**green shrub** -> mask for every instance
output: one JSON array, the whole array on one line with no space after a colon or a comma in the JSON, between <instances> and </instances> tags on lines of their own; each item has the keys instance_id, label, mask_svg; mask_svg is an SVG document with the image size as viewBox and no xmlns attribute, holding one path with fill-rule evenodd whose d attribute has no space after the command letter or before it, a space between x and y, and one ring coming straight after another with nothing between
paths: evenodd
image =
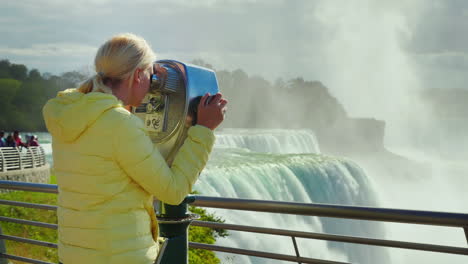
<instances>
[{"instance_id":1,"label":"green shrub","mask_svg":"<svg viewBox=\"0 0 468 264\"><path fill-rule=\"evenodd\" d=\"M226 230L220 229L214 229L202 227L194 226L189 226L189 241L193 242L209 244L213 244L216 242L216 238L221 237L226 237L228 234ZM218 264L221 262L212 251L200 249L195 249L189 248L189 264ZM203 221L218 222L222 223L225 221L218 217L212 214L207 213L205 209L196 207L190 206L189 210L193 213L200 215L200 220Z\"/></svg>"}]
</instances>

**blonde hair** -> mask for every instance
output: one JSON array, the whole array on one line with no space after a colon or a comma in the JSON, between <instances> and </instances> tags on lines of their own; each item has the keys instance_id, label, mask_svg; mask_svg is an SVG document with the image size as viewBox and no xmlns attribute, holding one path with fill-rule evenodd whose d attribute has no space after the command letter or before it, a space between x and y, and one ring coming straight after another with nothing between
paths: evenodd
<instances>
[{"instance_id":1,"label":"blonde hair","mask_svg":"<svg viewBox=\"0 0 468 264\"><path fill-rule=\"evenodd\" d=\"M97 92L112 93L112 87L131 76L129 86L133 79L134 71L138 68L149 69L156 59L156 56L148 44L143 38L133 34L126 33L114 36L103 44L98 50L95 59L95 63L96 75L95 75L80 85L78 89L81 93Z\"/></svg>"}]
</instances>

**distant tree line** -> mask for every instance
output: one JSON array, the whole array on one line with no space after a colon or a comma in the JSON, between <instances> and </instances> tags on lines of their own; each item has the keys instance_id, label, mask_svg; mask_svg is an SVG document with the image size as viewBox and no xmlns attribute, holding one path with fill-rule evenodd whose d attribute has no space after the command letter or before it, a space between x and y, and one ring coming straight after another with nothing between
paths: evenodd
<instances>
[{"instance_id":1,"label":"distant tree line","mask_svg":"<svg viewBox=\"0 0 468 264\"><path fill-rule=\"evenodd\" d=\"M55 96L57 92L66 88L73 87L80 81L84 80L85 76L81 73L76 71L64 73L58 76L46 73L42 74L36 69L29 69L24 65L11 63L7 60L0 60L0 130L13 131L13 130L30 131L46 131L45 125L42 115L42 108L47 100Z\"/></svg>"},{"instance_id":2,"label":"distant tree line","mask_svg":"<svg viewBox=\"0 0 468 264\"><path fill-rule=\"evenodd\" d=\"M222 70L216 71L220 89L229 101L229 111L222 127L263 128L311 128L315 130L331 126L347 118L345 111L339 102L332 96L324 85L317 81L306 81L300 77L288 80L278 79L273 83L259 76L249 76L244 70L238 69L231 71ZM86 75L77 71L67 72L60 75L55 75L46 73L42 74L36 69L28 69L25 65L11 63L7 60L0 60L0 129L11 131L16 129L24 131L46 131L42 115L42 107L48 99L55 97L58 91L71 87L75 87L82 81L86 79ZM216 70L213 66L201 60L196 60L191 63Z\"/></svg>"}]
</instances>

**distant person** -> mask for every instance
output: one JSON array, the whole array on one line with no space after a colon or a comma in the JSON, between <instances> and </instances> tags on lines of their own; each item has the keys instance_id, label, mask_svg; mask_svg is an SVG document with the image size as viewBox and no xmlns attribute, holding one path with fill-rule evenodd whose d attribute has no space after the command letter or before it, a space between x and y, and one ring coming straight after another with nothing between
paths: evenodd
<instances>
[{"instance_id":1,"label":"distant person","mask_svg":"<svg viewBox=\"0 0 468 264\"><path fill-rule=\"evenodd\" d=\"M17 148L18 147L27 147L27 145L26 144L22 142L21 137L18 130L15 130L13 136L14 139L16 143Z\"/></svg>"},{"instance_id":2,"label":"distant person","mask_svg":"<svg viewBox=\"0 0 468 264\"><path fill-rule=\"evenodd\" d=\"M94 60L97 73L77 89L68 89L59 93L57 97L48 101L43 109L44 120L53 140L54 171L58 182L58 260L64 264L153 264L159 252L158 237L158 224L153 205L153 197L172 205L180 204L190 191L207 162L215 141L214 130L223 120L227 102L219 92L206 104L209 94L204 95L198 107L197 124L188 129L188 135L175 157L171 168L146 133L145 126L141 119L127 110L125 106L138 107L149 90L151 77L164 74L163 69L153 66L156 56L144 39L132 34L120 34L105 42L98 50Z\"/></svg>"},{"instance_id":3,"label":"distant person","mask_svg":"<svg viewBox=\"0 0 468 264\"><path fill-rule=\"evenodd\" d=\"M14 139L13 134L12 136L11 134L7 136L6 141L6 147L17 147L16 142Z\"/></svg>"},{"instance_id":4,"label":"distant person","mask_svg":"<svg viewBox=\"0 0 468 264\"><path fill-rule=\"evenodd\" d=\"M37 135L31 135L28 142L28 146L34 147L38 147L39 145L39 144L38 140Z\"/></svg>"},{"instance_id":5,"label":"distant person","mask_svg":"<svg viewBox=\"0 0 468 264\"><path fill-rule=\"evenodd\" d=\"M0 147L6 147L6 139L4 137L5 134L4 131L0 131Z\"/></svg>"}]
</instances>

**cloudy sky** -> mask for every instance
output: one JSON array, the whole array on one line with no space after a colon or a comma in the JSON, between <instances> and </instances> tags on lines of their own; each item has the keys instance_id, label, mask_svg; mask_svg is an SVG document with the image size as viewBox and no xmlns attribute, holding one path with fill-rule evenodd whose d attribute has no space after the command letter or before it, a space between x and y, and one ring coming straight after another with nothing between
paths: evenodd
<instances>
[{"instance_id":1,"label":"cloudy sky","mask_svg":"<svg viewBox=\"0 0 468 264\"><path fill-rule=\"evenodd\" d=\"M200 58L214 65L216 69L234 70L240 67L250 74L260 75L272 81L280 77L287 78L302 76L307 80L320 80L343 102L352 115L360 116L369 114L369 110L392 100L404 104L408 93L425 87L444 88L468 88L468 0L403 0L387 1L365 0L222 0L131 0L91 0L73 1L51 0L0 0L0 58L6 58L15 63L22 63L45 72L57 73L79 69L91 68L95 52L101 43L114 34L122 32L133 32L146 38L161 59L172 58L185 61ZM395 110L389 107L381 115ZM357 98L362 102L358 105L354 104Z\"/></svg>"}]
</instances>

